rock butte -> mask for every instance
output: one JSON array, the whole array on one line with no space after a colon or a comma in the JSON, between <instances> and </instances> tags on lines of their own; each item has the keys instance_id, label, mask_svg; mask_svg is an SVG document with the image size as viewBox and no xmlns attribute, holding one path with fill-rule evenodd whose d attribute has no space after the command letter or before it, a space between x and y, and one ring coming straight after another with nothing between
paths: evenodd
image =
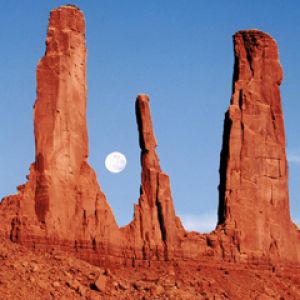
<instances>
[{"instance_id":1,"label":"rock butte","mask_svg":"<svg viewBox=\"0 0 300 300\"><path fill-rule=\"evenodd\" d=\"M198 261L212 259L230 262L300 264L300 231L292 222L289 213L288 174L285 147L285 137L279 87L282 79L282 70L279 62L277 45L269 35L257 30L240 31L234 35L235 62L231 103L225 117L220 169L218 225L211 234L203 234L186 231L175 213L168 176L161 170L156 150L156 143L150 113L149 98L145 95L138 95L136 102L136 112L141 152L141 175L140 198L134 209L134 220L126 227L118 228L110 207L97 181L95 173L88 163L88 139L86 119L86 56L84 15L75 6L61 6L51 12L46 43L46 53L37 65L37 98L34 106L35 162L31 165L26 184L18 186L18 193L4 198L0 205L1 235L31 248L45 249L56 248L68 252L99 266L147 266L175 260Z\"/></svg>"}]
</instances>

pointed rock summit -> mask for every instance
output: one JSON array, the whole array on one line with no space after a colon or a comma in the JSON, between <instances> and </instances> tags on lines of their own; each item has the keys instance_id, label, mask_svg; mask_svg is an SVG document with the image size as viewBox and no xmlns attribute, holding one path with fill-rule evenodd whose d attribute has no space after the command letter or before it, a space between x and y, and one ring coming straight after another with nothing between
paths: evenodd
<instances>
[{"instance_id":1,"label":"pointed rock summit","mask_svg":"<svg viewBox=\"0 0 300 300\"><path fill-rule=\"evenodd\" d=\"M134 236L134 243L144 250L142 254L144 259L149 257L168 258L173 255L174 250L178 237L178 232L183 230L180 220L176 217L171 193L169 176L162 172L159 159L156 150L157 144L153 129L148 96L141 94L136 98L136 116L139 134L139 142L141 150L141 164L142 170L141 179L140 196L138 205L135 204L134 219L125 230L129 240Z\"/></svg>"}]
</instances>

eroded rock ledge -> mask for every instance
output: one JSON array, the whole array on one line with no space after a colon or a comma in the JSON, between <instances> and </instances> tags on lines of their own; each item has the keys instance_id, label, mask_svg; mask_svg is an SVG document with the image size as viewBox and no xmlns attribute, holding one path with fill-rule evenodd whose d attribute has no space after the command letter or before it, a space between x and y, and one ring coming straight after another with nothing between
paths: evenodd
<instances>
[{"instance_id":1,"label":"eroded rock ledge","mask_svg":"<svg viewBox=\"0 0 300 300\"><path fill-rule=\"evenodd\" d=\"M140 198L134 209L134 220L123 228L118 228L110 207L97 181L95 173L88 163L88 138L86 120L86 56L84 15L75 6L61 6L51 12L46 43L46 51L37 68L37 98L34 108L34 123L36 158L30 169L26 184L19 186L17 195L5 197L0 205L1 235L32 248L57 248L74 254L96 265L148 265L173 260L204 260L208 257L223 261L300 263L300 236L298 228L291 222L288 193L288 173L285 148L285 136L279 86L282 79L282 70L279 62L277 45L269 35L257 30L240 31L234 35L235 63L231 104L225 116L223 142L221 154L220 173L218 225L212 233L206 234L185 231L175 212L170 187L169 177L161 170L156 150L156 141L153 130L148 95L138 95L136 102L136 112L141 152L141 177Z\"/></svg>"}]
</instances>

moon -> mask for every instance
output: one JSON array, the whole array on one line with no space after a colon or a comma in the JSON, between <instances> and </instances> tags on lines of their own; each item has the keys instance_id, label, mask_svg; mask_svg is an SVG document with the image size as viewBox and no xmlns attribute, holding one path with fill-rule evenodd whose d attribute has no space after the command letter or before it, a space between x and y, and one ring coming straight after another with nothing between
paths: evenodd
<instances>
[{"instance_id":1,"label":"moon","mask_svg":"<svg viewBox=\"0 0 300 300\"><path fill-rule=\"evenodd\" d=\"M127 162L125 155L119 152L113 152L109 154L108 154L105 160L105 165L106 169L112 173L119 173L123 171L125 169Z\"/></svg>"}]
</instances>

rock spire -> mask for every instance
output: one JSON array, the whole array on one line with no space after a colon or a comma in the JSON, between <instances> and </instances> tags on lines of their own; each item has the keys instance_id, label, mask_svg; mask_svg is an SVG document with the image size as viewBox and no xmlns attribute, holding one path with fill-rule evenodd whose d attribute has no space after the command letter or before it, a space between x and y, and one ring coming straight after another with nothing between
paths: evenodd
<instances>
[{"instance_id":1,"label":"rock spire","mask_svg":"<svg viewBox=\"0 0 300 300\"><path fill-rule=\"evenodd\" d=\"M169 176L163 172L160 167L160 162L156 152L157 142L154 133L150 111L149 100L148 96L141 94L136 98L136 116L139 134L139 142L141 150L141 168L142 166L141 179L140 196L138 205L135 204L134 219L127 229L133 234L135 242L139 243L143 250L143 255L146 257L154 255L160 257L161 255L169 257L170 252L173 252L178 236L178 231L183 230L179 219L176 217L171 193Z\"/></svg>"},{"instance_id":2,"label":"rock spire","mask_svg":"<svg viewBox=\"0 0 300 300\"><path fill-rule=\"evenodd\" d=\"M228 229L235 230L235 241L238 245L241 253L262 256L284 256L297 257L297 250L294 246L296 232L295 227L291 222L289 207L288 182L288 173L283 114L279 87L282 81L283 73L279 60L276 42L267 34L257 30L239 31L234 36L234 46L235 60L231 104L225 116L223 143L220 168L220 183L219 224L223 224Z\"/></svg>"},{"instance_id":3,"label":"rock spire","mask_svg":"<svg viewBox=\"0 0 300 300\"><path fill-rule=\"evenodd\" d=\"M37 97L34 107L34 127L36 158L30 169L27 183L19 188L19 194L15 196L19 207L19 212L13 220L12 239L21 240L25 243L36 236L56 241L71 240L92 240L106 239L114 234L118 229L111 210L98 184L95 173L88 163L88 138L86 118L86 62L85 23L83 14L77 7L68 5L53 10L50 15L45 54L38 64L37 69Z\"/></svg>"}]
</instances>

